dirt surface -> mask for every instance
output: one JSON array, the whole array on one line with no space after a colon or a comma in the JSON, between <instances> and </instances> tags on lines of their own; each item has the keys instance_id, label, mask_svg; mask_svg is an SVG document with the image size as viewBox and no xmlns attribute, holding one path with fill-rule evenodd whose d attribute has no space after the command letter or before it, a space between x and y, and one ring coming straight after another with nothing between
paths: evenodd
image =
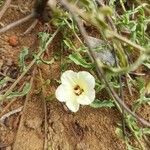
<instances>
[{"instance_id":1,"label":"dirt surface","mask_svg":"<svg viewBox=\"0 0 150 150\"><path fill-rule=\"evenodd\" d=\"M51 104L48 104L48 109L49 117L48 115L49 121L48 119L49 127L48 125L49 133L48 132L49 145L50 149L58 149L71 150L76 149L81 150L85 149L89 150L93 150L97 149L102 150L111 150L116 149L120 150L125 149L122 142L117 137L115 134L115 130L116 122L119 121L119 116L118 116L116 111L114 110L110 110L110 111L105 109L99 110L95 110L88 108L82 108L77 114L67 113L64 110L62 106L56 102L52 102ZM57 111L54 110L57 108Z\"/></svg>"},{"instance_id":2,"label":"dirt surface","mask_svg":"<svg viewBox=\"0 0 150 150\"><path fill-rule=\"evenodd\" d=\"M55 98L51 100L47 98L46 104L47 112L44 109L44 99L38 91L41 86L39 79L39 74L38 69L42 72L42 76L44 80L53 80L50 84L46 86L46 91L42 93L45 97L49 97L54 94L55 90L57 86L55 79L59 79L60 75L60 60L58 59L51 65L40 65L37 67L35 75L33 76L33 67L23 80L18 84L16 89L22 85L24 81L28 81L33 78L33 84L31 92L27 96L16 100L7 111L8 112L17 108L24 106L22 111L11 116L7 119L4 125L0 125L0 149L5 150L41 150L45 149L54 150L112 150L126 150L125 145L123 141L115 133L117 123L121 123L121 117L119 113L115 108L111 109L93 109L89 107L82 107L79 112L75 113L69 112L65 106L57 101ZM5 73L16 80L19 75L18 57L21 50L24 46L28 47L34 51L36 51L38 45L35 44L37 40L37 36L38 32L44 30L44 26L39 23L33 31L29 34L25 36L20 36L30 25L32 21L26 23L15 28L0 36L0 70L7 72ZM3 17L1 21L3 24L7 24L24 16L28 14L34 1L31 0L15 0L11 3L15 5L19 4L23 10L26 10L25 14L14 8L9 8ZM61 35L59 34L50 46L48 50L48 59L51 60L55 54L60 52L60 47ZM9 42L10 36L17 36L18 44L13 45ZM7 101L3 103L2 108L0 108L0 113L5 107L11 101ZM6 90L7 88L12 84L10 84L6 86ZM45 111L47 118L45 121ZM45 122L48 122L46 127ZM149 111L148 109L146 115L147 115ZM48 146L44 146L47 144L48 142Z\"/></svg>"}]
</instances>

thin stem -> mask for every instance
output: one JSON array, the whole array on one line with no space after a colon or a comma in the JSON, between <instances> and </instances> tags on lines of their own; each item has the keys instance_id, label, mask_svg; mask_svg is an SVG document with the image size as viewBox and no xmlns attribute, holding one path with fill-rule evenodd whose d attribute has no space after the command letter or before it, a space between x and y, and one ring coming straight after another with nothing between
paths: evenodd
<instances>
[{"instance_id":1,"label":"thin stem","mask_svg":"<svg viewBox=\"0 0 150 150\"><path fill-rule=\"evenodd\" d=\"M126 9L124 5L123 0L120 0L120 3L122 8L125 13L126 11Z\"/></svg>"},{"instance_id":2,"label":"thin stem","mask_svg":"<svg viewBox=\"0 0 150 150\"><path fill-rule=\"evenodd\" d=\"M144 52L148 52L150 51L146 49L135 43L134 43L126 38L120 35L114 31L110 30L107 30L107 33L113 37L114 37L119 40L130 45L131 46L135 48L135 50L138 50ZM93 21L93 15L92 17L88 15L75 6L71 4L67 4L70 9L74 14L78 15L88 22L89 22L95 26L100 30L101 30L101 26L97 25L96 22ZM66 4L66 0L61 0L61 2L65 2Z\"/></svg>"},{"instance_id":3,"label":"thin stem","mask_svg":"<svg viewBox=\"0 0 150 150\"><path fill-rule=\"evenodd\" d=\"M130 131L131 130L134 135L134 136L139 144L142 150L146 150L145 147L139 138L135 133L135 132L131 126L129 126Z\"/></svg>"},{"instance_id":4,"label":"thin stem","mask_svg":"<svg viewBox=\"0 0 150 150\"><path fill-rule=\"evenodd\" d=\"M64 19L64 20L68 26L72 31L80 43L83 45L83 43L81 39L79 37L74 30L73 28L72 30L72 28L68 21L66 20L68 19Z\"/></svg>"},{"instance_id":5,"label":"thin stem","mask_svg":"<svg viewBox=\"0 0 150 150\"><path fill-rule=\"evenodd\" d=\"M0 123L4 124L6 118L10 117L12 115L21 111L22 111L23 107L22 105L21 107L20 107L9 112L3 115L0 119Z\"/></svg>"},{"instance_id":6,"label":"thin stem","mask_svg":"<svg viewBox=\"0 0 150 150\"><path fill-rule=\"evenodd\" d=\"M142 5L144 3L140 1L141 0L136 0L139 5ZM150 14L150 10L146 7L143 8ZM150 1L148 0L149 1L148 5L150 2Z\"/></svg>"},{"instance_id":7,"label":"thin stem","mask_svg":"<svg viewBox=\"0 0 150 150\"><path fill-rule=\"evenodd\" d=\"M123 107L122 106L120 111L122 111L122 127L124 138L126 138L125 122L125 112ZM120 74L119 76L120 90L120 96L123 102L124 102L123 91L122 83ZM111 17L108 16L107 18L108 18L109 23L111 26L112 30L115 30L117 33L117 29L112 20ZM101 0L97 0L98 4L104 6L105 6L104 2ZM115 62L117 68L118 64L116 58L115 50L113 50L114 52ZM117 108L120 109L120 108L121 107ZM122 0L121 1L122 3ZM124 10L125 12L125 9Z\"/></svg>"},{"instance_id":8,"label":"thin stem","mask_svg":"<svg viewBox=\"0 0 150 150\"><path fill-rule=\"evenodd\" d=\"M27 67L26 69L19 77L11 86L7 91L2 97L0 100L4 100L6 97L7 99L7 97L12 91L20 81L30 69L40 57L44 52L46 49L48 45L49 44L50 44L58 32L60 28L58 28L54 33L50 39L49 40L47 44L46 45L44 50L40 50L40 51L37 55L31 62Z\"/></svg>"},{"instance_id":9,"label":"thin stem","mask_svg":"<svg viewBox=\"0 0 150 150\"><path fill-rule=\"evenodd\" d=\"M110 68L111 71L117 74L121 74L133 71L137 69L146 59L147 61L148 55L144 54L141 54L139 57L134 63L127 67L117 68Z\"/></svg>"},{"instance_id":10,"label":"thin stem","mask_svg":"<svg viewBox=\"0 0 150 150\"><path fill-rule=\"evenodd\" d=\"M142 52L144 52L144 54L141 54L139 58L138 58L136 62L131 65L127 67L121 68L110 68L111 71L115 73L122 73L122 74L127 72L135 70L140 65L146 60L147 60L148 56L150 52L150 50L148 49L146 49L135 43L134 43L126 38L120 35L115 31L109 30L107 30L107 34L112 36L113 37L114 37L120 41L124 42L125 43L126 43L134 48L134 50L138 50ZM88 15L82 12L81 11L81 10L73 5L68 3L69 4L67 4L70 9L72 12L73 13L80 16L85 20L86 20L88 23L90 19L91 22L89 22L96 26L100 31L101 29L101 27L94 22L92 18ZM61 1L66 3L66 0L63 0ZM99 62L98 64L100 64Z\"/></svg>"},{"instance_id":11,"label":"thin stem","mask_svg":"<svg viewBox=\"0 0 150 150\"><path fill-rule=\"evenodd\" d=\"M122 106L123 106L126 111L133 116L143 124L143 125L148 126L150 127L150 123L147 121L143 119L129 109L125 103L120 99L112 87L111 88L105 76L101 67L99 67L98 63L94 56L92 49L92 47L90 45L88 38L88 36L83 25L81 21L77 16L75 12L72 8L71 6L70 8L70 4L68 4L66 0L62 0L60 1L63 6L68 10L69 10L76 21L78 25L80 31L85 41L85 42L89 49L88 50L89 58L90 56L91 60L95 63L97 74L98 72L98 78L101 80L103 80L106 86L108 91L113 98L115 98L116 101Z\"/></svg>"},{"instance_id":12,"label":"thin stem","mask_svg":"<svg viewBox=\"0 0 150 150\"><path fill-rule=\"evenodd\" d=\"M16 102L17 98L12 99L6 106L5 106L0 114L0 117L2 117L7 111L14 102ZM19 89L18 92L20 92L23 88L25 84L24 82Z\"/></svg>"},{"instance_id":13,"label":"thin stem","mask_svg":"<svg viewBox=\"0 0 150 150\"><path fill-rule=\"evenodd\" d=\"M117 31L117 29L114 23L113 22L112 18L108 16L107 16L109 23L114 31ZM96 0L98 4L104 7L105 5L103 0Z\"/></svg>"},{"instance_id":14,"label":"thin stem","mask_svg":"<svg viewBox=\"0 0 150 150\"><path fill-rule=\"evenodd\" d=\"M135 50L139 50L139 51L143 52L150 51L146 49L135 43L134 43L126 38L113 31L108 31L108 34L113 36L117 39L135 48Z\"/></svg>"},{"instance_id":15,"label":"thin stem","mask_svg":"<svg viewBox=\"0 0 150 150\"><path fill-rule=\"evenodd\" d=\"M30 33L35 27L37 25L38 21L38 19L35 19L32 24L31 24L29 28L27 28L25 32L22 34L23 36Z\"/></svg>"},{"instance_id":16,"label":"thin stem","mask_svg":"<svg viewBox=\"0 0 150 150\"><path fill-rule=\"evenodd\" d=\"M32 18L36 17L35 16L35 14L33 11L32 13L25 17L14 22L7 25L0 29L0 34L1 34L17 26L26 22Z\"/></svg>"},{"instance_id":17,"label":"thin stem","mask_svg":"<svg viewBox=\"0 0 150 150\"><path fill-rule=\"evenodd\" d=\"M125 138L126 137L126 133L125 122L125 111L123 106L121 106L122 112L122 129L124 137ZM124 102L123 89L121 76L119 76L120 92L120 97L123 102Z\"/></svg>"}]
</instances>

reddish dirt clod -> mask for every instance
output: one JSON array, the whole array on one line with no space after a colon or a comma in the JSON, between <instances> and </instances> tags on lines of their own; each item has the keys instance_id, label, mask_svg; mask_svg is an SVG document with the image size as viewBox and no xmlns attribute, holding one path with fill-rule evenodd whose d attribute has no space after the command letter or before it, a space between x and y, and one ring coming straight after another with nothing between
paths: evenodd
<instances>
[{"instance_id":1,"label":"reddish dirt clod","mask_svg":"<svg viewBox=\"0 0 150 150\"><path fill-rule=\"evenodd\" d=\"M8 41L9 45L13 46L14 47L18 45L19 41L17 40L19 40L17 36L13 35L9 37Z\"/></svg>"}]
</instances>

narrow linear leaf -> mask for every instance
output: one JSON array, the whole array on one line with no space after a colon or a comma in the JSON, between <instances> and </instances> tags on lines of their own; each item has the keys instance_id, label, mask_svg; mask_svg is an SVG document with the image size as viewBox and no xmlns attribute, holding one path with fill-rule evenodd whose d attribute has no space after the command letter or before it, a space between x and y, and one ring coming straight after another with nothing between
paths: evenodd
<instances>
[{"instance_id":1,"label":"narrow linear leaf","mask_svg":"<svg viewBox=\"0 0 150 150\"><path fill-rule=\"evenodd\" d=\"M149 69L150 69L150 63L144 63L145 66Z\"/></svg>"},{"instance_id":2,"label":"narrow linear leaf","mask_svg":"<svg viewBox=\"0 0 150 150\"><path fill-rule=\"evenodd\" d=\"M49 65L53 64L55 60L54 59L53 57L50 61L44 60L45 59L40 59L42 62L48 65Z\"/></svg>"},{"instance_id":3,"label":"narrow linear leaf","mask_svg":"<svg viewBox=\"0 0 150 150\"><path fill-rule=\"evenodd\" d=\"M29 51L28 48L24 47L21 52L19 58L19 66L20 66L22 71L24 71L26 67L25 62L25 58L28 54Z\"/></svg>"},{"instance_id":4,"label":"narrow linear leaf","mask_svg":"<svg viewBox=\"0 0 150 150\"><path fill-rule=\"evenodd\" d=\"M134 147L128 143L127 146L127 150L139 150L139 149Z\"/></svg>"},{"instance_id":5,"label":"narrow linear leaf","mask_svg":"<svg viewBox=\"0 0 150 150\"><path fill-rule=\"evenodd\" d=\"M92 64L86 62L81 56L81 55L74 53L75 54L70 54L69 57L70 61L71 60L76 64L81 66L85 68L91 68L92 66Z\"/></svg>"},{"instance_id":6,"label":"narrow linear leaf","mask_svg":"<svg viewBox=\"0 0 150 150\"><path fill-rule=\"evenodd\" d=\"M4 85L6 83L11 80L10 79L10 78L6 76L4 79L0 80L0 86Z\"/></svg>"},{"instance_id":7,"label":"narrow linear leaf","mask_svg":"<svg viewBox=\"0 0 150 150\"><path fill-rule=\"evenodd\" d=\"M28 83L26 83L22 91L20 92L15 91L17 92L11 92L7 97L8 99L12 98L25 96L30 90L31 89L31 85Z\"/></svg>"},{"instance_id":8,"label":"narrow linear leaf","mask_svg":"<svg viewBox=\"0 0 150 150\"><path fill-rule=\"evenodd\" d=\"M70 49L74 46L73 45L69 39L65 40L63 40L66 46Z\"/></svg>"},{"instance_id":9,"label":"narrow linear leaf","mask_svg":"<svg viewBox=\"0 0 150 150\"><path fill-rule=\"evenodd\" d=\"M143 134L145 134L150 135L150 128L143 128Z\"/></svg>"},{"instance_id":10,"label":"narrow linear leaf","mask_svg":"<svg viewBox=\"0 0 150 150\"><path fill-rule=\"evenodd\" d=\"M91 107L96 108L100 108L105 107L106 108L110 108L115 106L114 102L111 100L102 100L104 101L100 100L96 99L97 100L93 100L95 101L91 104L90 105Z\"/></svg>"}]
</instances>

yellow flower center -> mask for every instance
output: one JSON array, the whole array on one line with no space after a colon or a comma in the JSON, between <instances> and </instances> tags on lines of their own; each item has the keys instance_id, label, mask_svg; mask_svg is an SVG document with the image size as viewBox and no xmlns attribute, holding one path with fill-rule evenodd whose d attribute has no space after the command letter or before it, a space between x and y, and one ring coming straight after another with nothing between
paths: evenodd
<instances>
[{"instance_id":1,"label":"yellow flower center","mask_svg":"<svg viewBox=\"0 0 150 150\"><path fill-rule=\"evenodd\" d=\"M74 92L77 96L81 95L84 91L79 85L78 85L74 87Z\"/></svg>"}]
</instances>

